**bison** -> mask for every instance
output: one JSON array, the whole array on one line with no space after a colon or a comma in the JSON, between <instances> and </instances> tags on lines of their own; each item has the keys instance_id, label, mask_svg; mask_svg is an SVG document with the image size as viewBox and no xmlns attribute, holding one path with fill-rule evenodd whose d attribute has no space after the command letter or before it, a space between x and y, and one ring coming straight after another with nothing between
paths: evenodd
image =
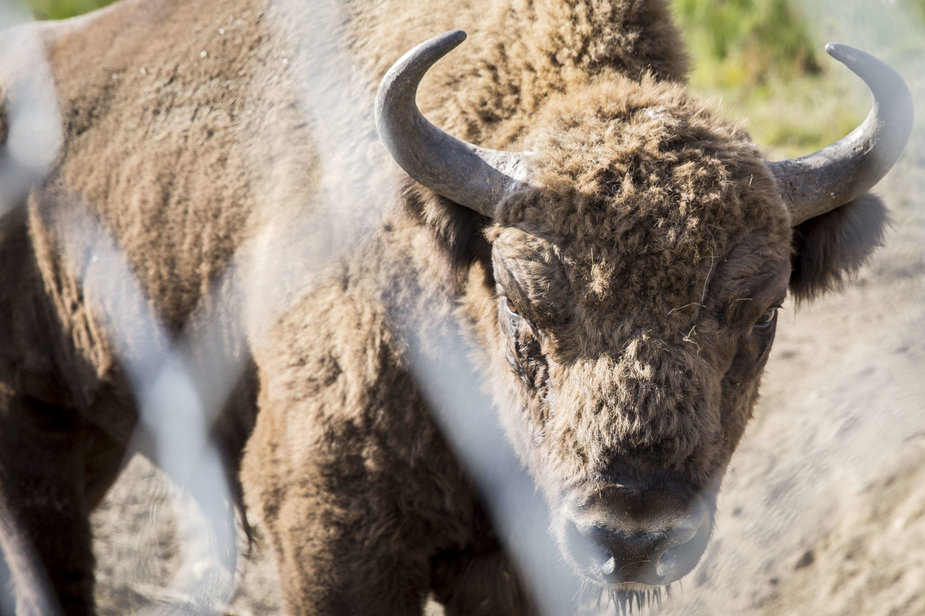
<instances>
[{"instance_id":1,"label":"bison","mask_svg":"<svg viewBox=\"0 0 925 616\"><path fill-rule=\"evenodd\" d=\"M886 215L881 201L867 193L900 155L911 126L911 100L899 75L873 57L844 45L828 51L861 77L874 93L874 111L849 137L804 158L768 163L741 127L719 118L685 89L687 58L663 0L465 2L438 12L411 1L324 3L241 0L125 0L86 17L21 27L5 36L2 75L5 200L0 229L0 499L8 513L4 544L30 547L66 614L93 612L93 561L88 513L99 503L132 450L156 457L156 417L142 415L145 347L173 347L205 330L215 333L210 353L188 352L185 365L219 412L207 422L237 502L267 531L289 612L307 614L419 614L429 592L452 614L527 614L537 610L488 513L490 507L438 423L415 364L439 365L446 352L441 323L460 322L506 438L542 495L561 556L578 579L619 599L643 597L691 572L709 540L720 481L752 412L785 294L804 300L835 287L862 264L879 242ZM24 37L39 42L61 125L45 165L23 166L21 144L42 135L23 132L16 111L49 103L20 85L42 71L19 46ZM36 609L29 574L12 575L21 611ZM235 365L230 391L208 381L217 356ZM122 254L141 301L102 253ZM118 325L146 311L155 316L153 328ZM357 243L340 249L341 224L357 232ZM161 424L175 421L164 398Z\"/></svg>"}]
</instances>

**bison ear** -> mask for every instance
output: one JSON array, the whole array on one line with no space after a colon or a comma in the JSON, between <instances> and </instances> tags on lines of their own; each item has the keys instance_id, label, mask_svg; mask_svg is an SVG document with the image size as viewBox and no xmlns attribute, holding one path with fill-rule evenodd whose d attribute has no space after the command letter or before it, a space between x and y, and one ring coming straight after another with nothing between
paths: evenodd
<instances>
[{"instance_id":1,"label":"bison ear","mask_svg":"<svg viewBox=\"0 0 925 616\"><path fill-rule=\"evenodd\" d=\"M888 212L881 199L871 194L865 194L843 206L805 221L794 228L792 271L789 290L797 301L811 300L827 291L839 288L846 278L855 273L868 259L876 248L882 244L883 233L888 222Z\"/></svg>"}]
</instances>

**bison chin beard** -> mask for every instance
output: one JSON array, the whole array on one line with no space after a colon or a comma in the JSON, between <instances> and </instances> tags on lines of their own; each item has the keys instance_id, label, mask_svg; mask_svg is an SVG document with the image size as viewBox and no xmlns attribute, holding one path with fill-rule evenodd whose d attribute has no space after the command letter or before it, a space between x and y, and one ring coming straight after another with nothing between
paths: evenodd
<instances>
[{"instance_id":1,"label":"bison chin beard","mask_svg":"<svg viewBox=\"0 0 925 616\"><path fill-rule=\"evenodd\" d=\"M634 607L637 612L641 612L644 608L654 605L661 607L663 595L670 598L671 591L670 586L656 587L629 584L619 588L608 587L603 589L589 581L583 581L582 597L591 597L588 603L589 607L593 604L595 612L601 612L608 603L614 608L614 613L620 616L624 616L634 613Z\"/></svg>"}]
</instances>

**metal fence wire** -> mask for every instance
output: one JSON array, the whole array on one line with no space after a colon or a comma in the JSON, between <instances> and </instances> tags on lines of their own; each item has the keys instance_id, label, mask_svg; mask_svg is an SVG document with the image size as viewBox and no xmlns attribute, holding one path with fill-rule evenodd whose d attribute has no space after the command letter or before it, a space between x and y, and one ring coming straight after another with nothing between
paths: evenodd
<instances>
[{"instance_id":1,"label":"metal fence wire","mask_svg":"<svg viewBox=\"0 0 925 616\"><path fill-rule=\"evenodd\" d=\"M301 56L300 108L316 137L322 176L307 217L293 228L251 238L213 286L216 291L196 309L180 337L167 331L117 243L83 203L61 201L59 214L50 217L64 241L61 259L80 281L83 297L106 329L111 347L131 384L139 414L139 438L130 448L130 455L142 450L181 490L168 493L177 504L179 558L171 580L160 596L175 599L176 605L148 605L145 612L185 610L202 613L228 612L240 581L240 526L221 456L210 438L210 428L248 365L243 331L264 331L332 262L349 257L377 226L394 190L388 157L378 143L372 123L372 94L361 79L338 32L345 19L337 2L315 0L300 24L276 24L282 37L295 30L302 34L293 44L294 54ZM577 592L548 533L548 516L533 484L516 459L481 388L482 377L470 357L479 351L459 322L407 323L405 314L395 314L394 325L411 343L407 359L445 434L485 496L494 521L545 614L567 614ZM6 141L0 153L0 221L24 205L27 195L53 165L63 137L51 78L35 28L15 27L4 34L3 48L16 59L0 69L5 84ZM31 588L35 613L60 614L41 566L13 527L6 503L0 501L0 613L15 614L17 605L10 586ZM445 365L436 366L424 359L414 332L445 332L438 346L445 350ZM267 199L282 198L272 187L297 180L261 161L251 161L267 188ZM28 24L28 18L16 3L0 2L0 27ZM857 2L809 2L804 10L810 17L824 11L862 11ZM904 414L896 434L880 435L888 444L925 427L914 415ZM707 613L696 597L664 607L666 613ZM900 68L921 101L923 70ZM844 39L879 29L858 21L845 25ZM921 174L915 162L897 169L896 174ZM917 133L909 150L922 153L921 131ZM791 504L798 508L813 496L807 491ZM316 102L318 92L325 92L323 109ZM869 47L889 46L881 40L870 42ZM908 335L920 341L921 329ZM825 514L808 506L815 517ZM743 571L758 565L746 562Z\"/></svg>"}]
</instances>

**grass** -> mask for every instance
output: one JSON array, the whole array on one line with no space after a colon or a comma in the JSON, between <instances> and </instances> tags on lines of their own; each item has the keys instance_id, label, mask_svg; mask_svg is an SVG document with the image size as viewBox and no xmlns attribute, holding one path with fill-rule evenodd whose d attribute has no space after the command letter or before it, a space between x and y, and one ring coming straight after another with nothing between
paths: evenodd
<instances>
[{"instance_id":1,"label":"grass","mask_svg":"<svg viewBox=\"0 0 925 616\"><path fill-rule=\"evenodd\" d=\"M38 19L62 19L82 14L111 3L114 0L28 0L27 4Z\"/></svg>"},{"instance_id":2,"label":"grass","mask_svg":"<svg viewBox=\"0 0 925 616\"><path fill-rule=\"evenodd\" d=\"M675 0L672 4L676 17L682 26L691 49L697 60L692 78L694 82L722 88L735 88L750 87L804 75L817 76L821 71L818 54L805 27L787 0L721 0L710 2L699 0Z\"/></svg>"},{"instance_id":3,"label":"grass","mask_svg":"<svg viewBox=\"0 0 925 616\"><path fill-rule=\"evenodd\" d=\"M755 141L779 156L791 156L808 152L839 139L856 126L867 112L867 102L846 86L844 81L832 72L845 69L828 57L812 37L794 3L787 0L673 0L672 9L681 27L694 62L691 82L692 88L703 95L722 101L723 113L736 118L748 118L748 127Z\"/></svg>"}]
</instances>

